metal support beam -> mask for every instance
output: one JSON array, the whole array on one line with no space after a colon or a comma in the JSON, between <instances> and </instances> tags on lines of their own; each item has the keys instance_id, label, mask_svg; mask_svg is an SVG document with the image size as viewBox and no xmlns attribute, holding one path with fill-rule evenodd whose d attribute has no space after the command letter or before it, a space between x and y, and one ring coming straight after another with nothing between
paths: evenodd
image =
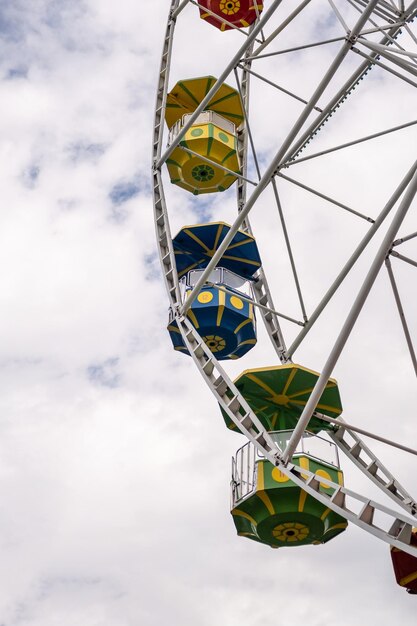
<instances>
[{"instance_id":1,"label":"metal support beam","mask_svg":"<svg viewBox=\"0 0 417 626\"><path fill-rule=\"evenodd\" d=\"M332 8L335 14L343 28L346 33L348 33L349 32L349 28L340 12L335 5L333 1L334 0L328 0L328 1Z\"/></svg>"},{"instance_id":2,"label":"metal support beam","mask_svg":"<svg viewBox=\"0 0 417 626\"><path fill-rule=\"evenodd\" d=\"M377 138L409 127L417 124L417 120L416 120L376 133L348 142L341 144L337 146L296 159L290 162L287 167L291 167L292 165L307 161L315 158L321 156L340 150Z\"/></svg>"},{"instance_id":3,"label":"metal support beam","mask_svg":"<svg viewBox=\"0 0 417 626\"><path fill-rule=\"evenodd\" d=\"M361 213L334 199L300 182L279 172L277 176L315 195L357 216L373 224L376 221L374 219Z\"/></svg>"},{"instance_id":4,"label":"metal support beam","mask_svg":"<svg viewBox=\"0 0 417 626\"><path fill-rule=\"evenodd\" d=\"M400 238L395 241L394 240L393 246L396 246L401 244L413 238L417 237L417 232L415 232L407 236Z\"/></svg>"},{"instance_id":5,"label":"metal support beam","mask_svg":"<svg viewBox=\"0 0 417 626\"><path fill-rule=\"evenodd\" d=\"M346 40L346 35L333 38L311 43L272 52L249 57L248 60L263 59L268 57L275 56L316 47ZM394 28L392 27L404 26L404 21L398 21L394 23L385 24L380 26L362 30L361 35L371 34L376 32L380 32ZM410 33L412 37L414 36Z\"/></svg>"},{"instance_id":6,"label":"metal support beam","mask_svg":"<svg viewBox=\"0 0 417 626\"><path fill-rule=\"evenodd\" d=\"M417 450L409 447L402 444L397 443L391 440L375 434L371 432L361 428L352 425L348 423L343 420L331 418L321 413L314 412L314 416L322 420L335 425L339 427L349 431L356 432L365 436L373 439L380 442L417 456Z\"/></svg>"},{"instance_id":7,"label":"metal support beam","mask_svg":"<svg viewBox=\"0 0 417 626\"><path fill-rule=\"evenodd\" d=\"M293 277L297 292L304 323L308 321L305 305L303 298L299 280L291 245L285 220L275 178L272 178L272 185L280 219L285 242L290 263L292 269Z\"/></svg>"},{"instance_id":8,"label":"metal support beam","mask_svg":"<svg viewBox=\"0 0 417 626\"><path fill-rule=\"evenodd\" d=\"M395 16L391 15L387 12L382 10L380 7L379 2L377 8L374 12L374 16L376 16L384 20L395 19ZM366 1L364 0L346 0L359 11L364 9L362 8L366 6ZM359 6L360 7L355 7L355 1ZM372 23L376 24L375 23L374 20Z\"/></svg>"},{"instance_id":9,"label":"metal support beam","mask_svg":"<svg viewBox=\"0 0 417 626\"><path fill-rule=\"evenodd\" d=\"M407 263L416 267L417 267L417 262L395 251L391 250L390 253L393 256Z\"/></svg>"},{"instance_id":10,"label":"metal support beam","mask_svg":"<svg viewBox=\"0 0 417 626\"><path fill-rule=\"evenodd\" d=\"M401 47L399 48L388 47L387 45L380 45L373 42L371 43L363 37L358 37L358 42L364 45L369 47L371 44L375 51L379 51L383 53L387 53L391 58L397 54L410 57L412 59L417 59L417 54L406 50ZM411 63L403 61L408 67Z\"/></svg>"},{"instance_id":11,"label":"metal support beam","mask_svg":"<svg viewBox=\"0 0 417 626\"><path fill-rule=\"evenodd\" d=\"M408 327L405 317L404 312L396 283L393 272L390 260L388 256L385 260L385 262L397 306L403 329L405 337L416 376L417 376L417 361L416 356L411 338Z\"/></svg>"},{"instance_id":12,"label":"metal support beam","mask_svg":"<svg viewBox=\"0 0 417 626\"><path fill-rule=\"evenodd\" d=\"M406 76L396 71L385 64L378 60L378 54L373 52L374 56L368 55L360 50L354 46L352 47L352 51L363 58L368 60L370 64L380 67L385 71L393 75L416 88L417 84L412 80Z\"/></svg>"},{"instance_id":13,"label":"metal support beam","mask_svg":"<svg viewBox=\"0 0 417 626\"><path fill-rule=\"evenodd\" d=\"M327 384L328 380L352 330L383 263L390 249L398 231L417 192L417 172L416 170L384 238L368 273L343 327L325 364L318 380L313 389L290 439L283 455L283 462L287 464L294 452Z\"/></svg>"},{"instance_id":14,"label":"metal support beam","mask_svg":"<svg viewBox=\"0 0 417 626\"><path fill-rule=\"evenodd\" d=\"M241 159L242 174L247 174L247 159L248 141L249 141L258 179L258 182L261 178L260 167L254 143L248 114L249 94L249 69L246 63L241 67L243 75L242 85L239 79L238 73L236 67L234 71L239 93L243 103L243 108L245 124L245 133L239 137L240 142L241 144L239 152ZM244 206L246 199L246 186L243 190L242 185L238 190L238 208Z\"/></svg>"},{"instance_id":15,"label":"metal support beam","mask_svg":"<svg viewBox=\"0 0 417 626\"><path fill-rule=\"evenodd\" d=\"M256 72L251 69L246 69L246 71L254 76L285 94L291 97L304 104L308 104L308 101L293 93L270 80ZM320 113L323 113L322 109L318 107L313 108ZM239 63L239 67L243 69L243 65Z\"/></svg>"}]
</instances>

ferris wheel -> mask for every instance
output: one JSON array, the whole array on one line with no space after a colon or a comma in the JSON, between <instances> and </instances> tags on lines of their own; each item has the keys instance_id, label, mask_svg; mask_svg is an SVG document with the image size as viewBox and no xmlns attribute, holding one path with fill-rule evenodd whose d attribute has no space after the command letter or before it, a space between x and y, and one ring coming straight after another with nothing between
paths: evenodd
<instances>
[{"instance_id":1,"label":"ferris wheel","mask_svg":"<svg viewBox=\"0 0 417 626\"><path fill-rule=\"evenodd\" d=\"M417 262L403 248L417 237L417 232L399 230L410 225L409 215L416 214L417 172L415 128L417 73L417 33L412 22L417 15L417 0L301 0L296 3L285 0L171 0L169 8L158 83L153 140L153 186L156 235L169 304L168 332L179 359L190 357L216 399L227 428L244 434L248 442L237 451L232 463L231 511L238 534L275 548L327 543L352 523L389 544L398 583L417 594L417 503L359 435L369 437L415 455L417 451L367 431L365 419L358 428L342 412L343 383L330 377L377 278L384 270L394 309L399 313L404 351L417 376L413 329L407 319L407 295L398 283L396 261L411 269ZM356 221L352 233L331 214L336 237L312 244L312 259L326 246L335 254L334 276L310 305L314 271L302 277L288 217L299 191ZM340 315L338 329L321 373L293 360L296 352L311 340L312 330L327 314L340 290L365 257L366 271L343 309L331 309ZM395 510L347 487L344 482L339 450L396 506ZM174 236L171 231L172 209L181 195L201 217L212 204L216 219L181 226ZM202 76L199 60L218 50L224 62ZM276 360L251 368L251 354L261 354L266 341ZM177 59L176 36L187 34L187 63ZM385 154L383 144L371 163L366 151L371 142L394 141ZM344 154L353 149L354 162L340 161L329 167L328 156ZM320 239L321 222L307 215L304 225ZM373 193L378 211L364 210L358 198L367 198ZM280 231L280 246L272 230L271 205ZM226 368L242 363L241 373L233 380ZM288 285L279 279L284 257L289 276ZM255 317L262 318L266 331L262 336ZM397 136L408 148L398 153ZM298 33L309 33L311 39L301 41ZM350 178L345 190L340 181ZM345 244L351 248L344 258Z\"/></svg>"}]
</instances>

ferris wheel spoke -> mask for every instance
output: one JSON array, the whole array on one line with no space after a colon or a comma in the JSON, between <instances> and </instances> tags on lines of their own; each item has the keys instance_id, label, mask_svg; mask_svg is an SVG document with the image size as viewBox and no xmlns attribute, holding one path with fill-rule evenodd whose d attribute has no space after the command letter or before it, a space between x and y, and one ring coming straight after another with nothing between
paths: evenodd
<instances>
[{"instance_id":1,"label":"ferris wheel spoke","mask_svg":"<svg viewBox=\"0 0 417 626\"><path fill-rule=\"evenodd\" d=\"M391 250L389 254L407 263L416 267L417 267L417 262L397 252L398 251Z\"/></svg>"},{"instance_id":2,"label":"ferris wheel spoke","mask_svg":"<svg viewBox=\"0 0 417 626\"><path fill-rule=\"evenodd\" d=\"M268 58L275 56L283 55L288 53L311 49L316 47L333 43L345 41L346 36L340 36L333 38L307 44L300 45L289 48L284 49L271 52L250 57L250 61ZM391 28L391 25L388 26Z\"/></svg>"},{"instance_id":3,"label":"ferris wheel spoke","mask_svg":"<svg viewBox=\"0 0 417 626\"><path fill-rule=\"evenodd\" d=\"M279 312L257 302L252 301L252 299L244 296L240 295L240 299L245 302L252 303L256 307L263 310L264 312L269 313L275 316L280 317L292 323L300 326L304 326L304 322L291 317L281 312ZM219 291L233 295L236 293L232 290L213 283L209 281L205 284Z\"/></svg>"},{"instance_id":4,"label":"ferris wheel spoke","mask_svg":"<svg viewBox=\"0 0 417 626\"><path fill-rule=\"evenodd\" d=\"M278 172L277 176L313 194L342 209L355 215L360 218L373 224L375 221L374 219L361 213L358 211L316 190L309 186L302 183L301 182L283 174L282 172Z\"/></svg>"},{"instance_id":5,"label":"ferris wheel spoke","mask_svg":"<svg viewBox=\"0 0 417 626\"><path fill-rule=\"evenodd\" d=\"M291 161L286 167L291 167L296 164L303 162L347 148L382 136L408 128L417 124L417 120L415 120L391 128L354 140L341 144L337 146L308 155ZM365 218L369 221L375 221L370 218Z\"/></svg>"},{"instance_id":6,"label":"ferris wheel spoke","mask_svg":"<svg viewBox=\"0 0 417 626\"><path fill-rule=\"evenodd\" d=\"M413 32L410 28L408 24L404 24L404 29L405 29L407 33L414 42L415 43L417 44L417 38Z\"/></svg>"},{"instance_id":7,"label":"ferris wheel spoke","mask_svg":"<svg viewBox=\"0 0 417 626\"><path fill-rule=\"evenodd\" d=\"M416 83L411 79L383 63L376 58L363 52L354 46L352 49L352 51L363 58L368 60L371 65L381 67L385 71L400 79L414 87L417 87L417 83Z\"/></svg>"},{"instance_id":8,"label":"ferris wheel spoke","mask_svg":"<svg viewBox=\"0 0 417 626\"><path fill-rule=\"evenodd\" d=\"M374 12L375 15L383 19L389 19L393 20L399 15L399 11L394 8L394 7L382 2L379 0L375 9ZM349 4L351 4L356 10L361 11L365 7L367 3L363 0L348 0Z\"/></svg>"},{"instance_id":9,"label":"ferris wheel spoke","mask_svg":"<svg viewBox=\"0 0 417 626\"><path fill-rule=\"evenodd\" d=\"M347 38L345 35L336 37L328 39L292 47L267 53L249 57L249 60L257 60L285 54L317 47L343 41ZM417 43L417 39L409 28L406 22L399 20L399 21L387 23L370 28L363 29L360 34L365 35L371 34L377 32L383 32L386 30L391 30L396 27L399 27L408 29L410 35ZM396 41L394 38L387 34L388 40Z\"/></svg>"},{"instance_id":10,"label":"ferris wheel spoke","mask_svg":"<svg viewBox=\"0 0 417 626\"><path fill-rule=\"evenodd\" d=\"M408 56L414 64L417 64L417 54L406 50L395 38L391 37L389 37L389 43L393 45L388 49L394 54L398 54L406 56ZM365 34L364 32L363 35Z\"/></svg>"},{"instance_id":11,"label":"ferris wheel spoke","mask_svg":"<svg viewBox=\"0 0 417 626\"><path fill-rule=\"evenodd\" d=\"M294 281L304 322L305 324L308 320L304 300L302 295L300 283L296 267L293 253L284 216L275 178L272 179L272 185L275 199L280 219L282 229L293 276Z\"/></svg>"},{"instance_id":12,"label":"ferris wheel spoke","mask_svg":"<svg viewBox=\"0 0 417 626\"><path fill-rule=\"evenodd\" d=\"M417 232L415 232L407 236L400 238L393 242L393 247L401 244L416 237L417 237Z\"/></svg>"},{"instance_id":13,"label":"ferris wheel spoke","mask_svg":"<svg viewBox=\"0 0 417 626\"><path fill-rule=\"evenodd\" d=\"M234 70L237 87L243 103L244 121L244 128L238 133L238 144L240 160L241 161L243 174L247 172L247 158L248 140L251 147L251 151L259 181L261 178L260 168L251 130L247 108L248 104L248 76L249 72L248 63L246 60L244 66L241 66L243 73L242 81L239 80L237 69ZM246 199L246 187L243 189L241 181L238 182L238 205L239 209L244 206Z\"/></svg>"},{"instance_id":14,"label":"ferris wheel spoke","mask_svg":"<svg viewBox=\"0 0 417 626\"><path fill-rule=\"evenodd\" d=\"M201 160L218 168L226 172L231 174L237 178L243 180L251 185L256 186L258 183L249 179L242 175L228 168L223 165L213 162L210 158L205 157L188 148L184 146L179 146L179 148L188 153L194 156L198 156Z\"/></svg>"},{"instance_id":15,"label":"ferris wheel spoke","mask_svg":"<svg viewBox=\"0 0 417 626\"><path fill-rule=\"evenodd\" d=\"M394 11L393 7L388 7L388 11L381 3L380 0L378 0L377 6L372 14L382 19L394 19L393 13ZM348 0L348 3L355 8L358 12L362 10L366 5L368 0Z\"/></svg>"},{"instance_id":16,"label":"ferris wheel spoke","mask_svg":"<svg viewBox=\"0 0 417 626\"><path fill-rule=\"evenodd\" d=\"M293 144L319 99L325 91L332 79L347 55L352 45L351 41L356 37L368 19L378 0L370 0L368 5L350 32L349 36L343 44L306 105L281 146L271 164L272 174L288 160L288 155L294 152ZM315 127L318 123L316 120L313 125ZM303 143L303 137L300 141Z\"/></svg>"},{"instance_id":17,"label":"ferris wheel spoke","mask_svg":"<svg viewBox=\"0 0 417 626\"><path fill-rule=\"evenodd\" d=\"M376 44L365 39L366 38L359 37L357 41L363 46L367 48L373 52L375 52L382 56L387 60L396 65L407 72L411 73L413 76L417 76L417 69L410 62L403 60L397 56L398 52L395 54L388 50L387 46Z\"/></svg>"},{"instance_id":18,"label":"ferris wheel spoke","mask_svg":"<svg viewBox=\"0 0 417 626\"><path fill-rule=\"evenodd\" d=\"M349 28L342 16L340 12L335 5L333 1L334 0L328 0L329 3L335 15L339 21L346 33L349 33Z\"/></svg>"},{"instance_id":19,"label":"ferris wheel spoke","mask_svg":"<svg viewBox=\"0 0 417 626\"><path fill-rule=\"evenodd\" d=\"M308 104L308 101L290 91L270 80L260 74L256 72L251 69L246 70L252 75L273 87L285 94L298 101L304 104ZM323 112L321 108L315 106L313 109L321 113ZM238 67L243 67L240 63Z\"/></svg>"},{"instance_id":20,"label":"ferris wheel spoke","mask_svg":"<svg viewBox=\"0 0 417 626\"><path fill-rule=\"evenodd\" d=\"M398 1L396 4L395 0L381 0L381 5L386 7L389 10L394 11L397 15L401 13L401 9Z\"/></svg>"},{"instance_id":21,"label":"ferris wheel spoke","mask_svg":"<svg viewBox=\"0 0 417 626\"><path fill-rule=\"evenodd\" d=\"M411 337L401 301L397 285L392 268L391 263L389 256L386 257L385 262L398 311L403 329L404 334L416 376L417 376L417 360L416 355ZM417 266L417 262L415 265Z\"/></svg>"}]
</instances>

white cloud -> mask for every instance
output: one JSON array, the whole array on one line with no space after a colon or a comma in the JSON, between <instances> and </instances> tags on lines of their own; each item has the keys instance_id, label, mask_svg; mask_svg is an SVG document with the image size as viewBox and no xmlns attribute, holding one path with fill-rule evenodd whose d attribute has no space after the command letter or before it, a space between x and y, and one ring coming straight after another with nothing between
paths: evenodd
<instances>
[{"instance_id":1,"label":"white cloud","mask_svg":"<svg viewBox=\"0 0 417 626\"><path fill-rule=\"evenodd\" d=\"M395 586L387 547L354 527L326 546L276 551L237 537L228 510L231 455L245 440L225 430L218 407L190 361L172 350L166 330L167 303L155 251L149 176L153 107L168 2L35 0L29 4L18 0L5 6L1 21L0 90L2 199L0 241L1 310L0 399L1 566L0 571L0 626L110 626L214 624L240 625L310 623L314 626L410 621L415 612L412 597ZM415 380L385 275L380 277L336 370L348 420L415 447ZM375 218L415 156L414 128L371 143L288 168L285 173ZM278 181L309 313L366 230L368 224L283 181ZM416 110L412 87L373 71L310 146L311 153L413 118ZM198 19L196 6L188 6L178 20L170 85L179 78L219 73L244 37L239 33L220 33ZM253 212L253 224L279 311L300 316L272 196L267 190ZM252 80L252 126L263 168L278 148L303 105ZM256 62L270 79L307 99L339 44ZM369 263L369 256L353 273L295 358L312 370L321 368ZM234 190L212 197L195 198L170 184L163 173L174 235L181 226L204 220L234 220ZM313 2L281 37L280 49L342 34L326 2ZM415 337L415 268L392 259ZM259 345L241 362L230 364L229 373L277 362L261 328ZM374 445L383 460L412 491L413 459ZM346 483L359 491L368 488L345 459ZM349 56L330 92L349 74L357 59ZM401 235L416 231L415 211L401 229ZM415 245L412 240L401 249L415 259ZM289 343L295 334L293 326L283 324ZM289 3L284 2L277 19L287 13Z\"/></svg>"}]
</instances>

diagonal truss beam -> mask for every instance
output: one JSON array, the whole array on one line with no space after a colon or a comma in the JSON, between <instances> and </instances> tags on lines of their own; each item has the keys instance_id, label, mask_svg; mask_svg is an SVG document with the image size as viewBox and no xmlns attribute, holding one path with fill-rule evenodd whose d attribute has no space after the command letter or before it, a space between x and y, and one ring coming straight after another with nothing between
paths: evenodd
<instances>
[{"instance_id":1,"label":"diagonal truss beam","mask_svg":"<svg viewBox=\"0 0 417 626\"><path fill-rule=\"evenodd\" d=\"M413 120L413 121L400 125L360 138L341 144L337 146L314 153L291 161L288 165L289 167L293 165L313 159L317 157L321 156L356 145L394 132L408 128L417 124L417 120Z\"/></svg>"},{"instance_id":2,"label":"diagonal truss beam","mask_svg":"<svg viewBox=\"0 0 417 626\"><path fill-rule=\"evenodd\" d=\"M378 54L369 55L364 52L353 46L352 51L356 54L367 60L371 66L376 66L380 67L385 71L393 75L414 87L417 87L416 83L408 77L404 75L378 60Z\"/></svg>"},{"instance_id":3,"label":"diagonal truss beam","mask_svg":"<svg viewBox=\"0 0 417 626\"><path fill-rule=\"evenodd\" d=\"M386 46L380 45L369 41L364 38L358 38L357 42L369 49L373 52L375 52L382 56L387 60L396 65L402 69L408 72L417 77L417 68L410 63L399 58L394 54L387 49Z\"/></svg>"},{"instance_id":4,"label":"diagonal truss beam","mask_svg":"<svg viewBox=\"0 0 417 626\"><path fill-rule=\"evenodd\" d=\"M417 262L395 251L391 250L390 253L391 255L396 257L405 262L416 267L417 267Z\"/></svg>"},{"instance_id":5,"label":"diagonal truss beam","mask_svg":"<svg viewBox=\"0 0 417 626\"><path fill-rule=\"evenodd\" d=\"M417 237L417 232L415 232L407 236L400 238L393 242L393 246L396 246L401 244L416 237Z\"/></svg>"},{"instance_id":6,"label":"diagonal truss beam","mask_svg":"<svg viewBox=\"0 0 417 626\"><path fill-rule=\"evenodd\" d=\"M334 199L298 181L279 172L277 176L307 191L349 212L371 223L375 223L374 219L361 213Z\"/></svg>"},{"instance_id":7,"label":"diagonal truss beam","mask_svg":"<svg viewBox=\"0 0 417 626\"><path fill-rule=\"evenodd\" d=\"M258 73L252 70L247 68L246 71L252 75L287 95L304 104L308 104L308 101L270 80ZM320 108L316 106L313 108L320 113L324 112ZM239 64L239 67L242 68L242 64Z\"/></svg>"},{"instance_id":8,"label":"diagonal truss beam","mask_svg":"<svg viewBox=\"0 0 417 626\"><path fill-rule=\"evenodd\" d=\"M397 306L405 337L407 344L414 369L416 375L417 377L417 360L404 312L399 294L398 288L394 276L390 259L388 256L385 260L385 262L393 292L394 296Z\"/></svg>"}]
</instances>

